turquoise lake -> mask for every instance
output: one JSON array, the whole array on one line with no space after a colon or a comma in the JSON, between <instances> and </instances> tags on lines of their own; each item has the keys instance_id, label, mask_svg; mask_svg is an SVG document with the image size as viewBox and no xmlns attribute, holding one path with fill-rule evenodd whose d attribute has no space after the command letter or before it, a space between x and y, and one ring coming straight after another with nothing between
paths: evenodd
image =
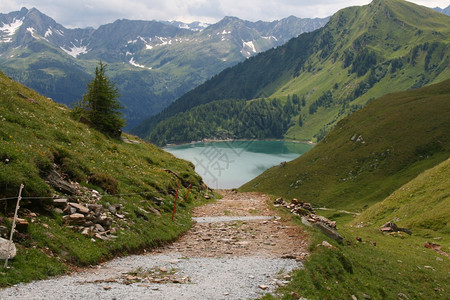
<instances>
[{"instance_id":1,"label":"turquoise lake","mask_svg":"<svg viewBox=\"0 0 450 300\"><path fill-rule=\"evenodd\" d=\"M166 147L164 149L177 157L191 161L195 166L196 172L202 177L204 181L209 187L217 189L224 189L237 188L259 175L265 170L282 162L293 160L314 147L309 144L279 141L270 141L248 140L246 141L235 141L205 142Z\"/></svg>"}]
</instances>

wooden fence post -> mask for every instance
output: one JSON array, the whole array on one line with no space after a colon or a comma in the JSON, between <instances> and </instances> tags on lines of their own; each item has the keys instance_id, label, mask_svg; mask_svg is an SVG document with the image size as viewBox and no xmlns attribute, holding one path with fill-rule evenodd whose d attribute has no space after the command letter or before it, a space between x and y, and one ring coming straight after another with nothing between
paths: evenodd
<instances>
[{"instance_id":1,"label":"wooden fence post","mask_svg":"<svg viewBox=\"0 0 450 300\"><path fill-rule=\"evenodd\" d=\"M8 250L4 266L5 270L6 269L8 264L8 261L10 254L12 242L14 230L15 230L17 215L21 198L22 188L23 190L24 186L25 185L21 184L18 196L17 201L15 212L12 225L11 228L10 237L8 246Z\"/></svg>"},{"instance_id":2,"label":"wooden fence post","mask_svg":"<svg viewBox=\"0 0 450 300\"><path fill-rule=\"evenodd\" d=\"M180 180L178 180L177 188L176 193L174 204L172 216L172 222L174 219L176 209L178 194L178 192L180 184Z\"/></svg>"}]
</instances>

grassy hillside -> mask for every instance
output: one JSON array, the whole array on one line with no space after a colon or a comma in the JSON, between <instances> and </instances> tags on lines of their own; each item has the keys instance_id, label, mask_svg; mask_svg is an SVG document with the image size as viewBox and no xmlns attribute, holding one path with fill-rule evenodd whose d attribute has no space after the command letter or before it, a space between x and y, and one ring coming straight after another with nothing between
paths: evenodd
<instances>
[{"instance_id":1,"label":"grassy hillside","mask_svg":"<svg viewBox=\"0 0 450 300\"><path fill-rule=\"evenodd\" d=\"M320 144L298 159L289 163L283 168L275 167L244 186L243 190L255 190L268 192L289 199L293 197L312 202L317 206L325 205L334 208L325 210L316 209L320 214L337 222L338 231L344 239L342 245L330 239L314 228L308 229L315 239L310 245L311 255L304 263L305 268L294 273L291 284L279 290L282 296L267 295L265 299L297 299L301 296L310 299L396 299L447 299L450 285L448 274L450 267L448 256L450 251L449 226L450 218L449 127L450 97L449 92L450 80L442 83L417 90L387 95L370 103L362 110L339 122ZM402 232L383 233L379 230L383 224L391 221L412 231L412 236ZM333 245L331 249L319 245L324 239ZM367 208L358 216L346 210L357 210ZM298 217L292 217L295 222L302 223ZM424 246L433 244L436 250Z\"/></svg>"},{"instance_id":2,"label":"grassy hillside","mask_svg":"<svg viewBox=\"0 0 450 300\"><path fill-rule=\"evenodd\" d=\"M376 0L366 6L346 8L336 13L324 27L311 33L303 34L282 46L257 55L234 67L225 70L202 85L184 95L158 115L140 125L134 132L150 139L154 142L158 142L155 132L163 133L168 136L176 136L179 132L169 125L179 121L185 115L179 114L197 106L201 107L211 102L232 99L253 101L257 98L279 99L285 104L290 96L305 100L306 107L292 116L288 127L283 134L285 138L301 140L320 140L341 119L365 105L371 100L390 92L412 89L439 82L450 78L449 63L450 17L427 8L401 0ZM214 134L195 123L188 123L186 127L197 133L196 139L214 138ZM218 130L226 129L239 138L244 138L224 121L218 126ZM275 138L268 134L265 138ZM215 117L214 112L207 113Z\"/></svg>"},{"instance_id":3,"label":"grassy hillside","mask_svg":"<svg viewBox=\"0 0 450 300\"><path fill-rule=\"evenodd\" d=\"M411 299L447 299L450 285L448 274L450 267L448 256L450 245L449 232L448 228L450 208L448 177L450 179L449 166L449 159L431 169L426 171L400 188L383 201L371 207L358 217L335 211L325 211L327 217L337 221L339 232L344 238L344 244L339 244L313 229L309 229L315 238L310 247L312 254L304 263L305 268L295 272L290 285L280 289L281 297L266 296L265 299L295 299L301 296L310 299L352 299L353 295L357 299ZM412 230L412 236L402 232L382 234L379 229L387 221L393 221L399 226ZM333 245L332 250L319 245L324 239ZM424 247L425 244L435 244L443 253Z\"/></svg>"},{"instance_id":4,"label":"grassy hillside","mask_svg":"<svg viewBox=\"0 0 450 300\"><path fill-rule=\"evenodd\" d=\"M94 264L118 254L134 252L146 247L151 247L174 238L190 226L189 208L203 198L202 179L195 173L193 165L136 138L126 135L124 140L111 139L83 124L72 120L70 112L64 105L58 104L17 83L0 73L0 225L9 230L20 184L24 184L21 207L18 216L29 221L28 229L15 235L18 251L17 257L10 262L11 269L3 270L0 279L1 286L57 274L66 270L68 265L85 265ZM66 217L53 204L53 197L68 199L85 205L90 204L100 205L110 219L111 236L103 240L91 233L82 235L77 226L68 226ZM180 197L186 196L188 186L192 182L192 189L187 202L181 202L175 221L170 220L178 181L180 181ZM50 183L55 175L63 185ZM103 197L98 197L92 189L97 190ZM110 213L112 207L121 212Z\"/></svg>"},{"instance_id":5,"label":"grassy hillside","mask_svg":"<svg viewBox=\"0 0 450 300\"><path fill-rule=\"evenodd\" d=\"M365 108L342 120L335 127L315 148L283 167L273 167L243 186L242 190L254 190L287 197L295 197L312 203L316 206L323 206L356 210L360 210L382 200L401 186L417 176L421 172L436 165L449 157L450 149L450 119L450 80L438 84L416 90L390 94L370 102Z\"/></svg>"},{"instance_id":6,"label":"grassy hillside","mask_svg":"<svg viewBox=\"0 0 450 300\"><path fill-rule=\"evenodd\" d=\"M450 159L448 159L437 166L423 173L397 190L384 200L372 206L355 219L353 223L361 223L371 226L379 227L388 222L394 220L398 226L409 228L416 234L419 232L422 236L437 234L450 235ZM446 240L443 242L450 246L450 241Z\"/></svg>"}]
</instances>

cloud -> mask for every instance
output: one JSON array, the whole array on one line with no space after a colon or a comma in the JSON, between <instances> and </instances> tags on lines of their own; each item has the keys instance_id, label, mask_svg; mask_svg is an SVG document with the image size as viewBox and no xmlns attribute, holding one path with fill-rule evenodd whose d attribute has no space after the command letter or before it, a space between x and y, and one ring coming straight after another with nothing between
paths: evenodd
<instances>
[{"instance_id":1,"label":"cloud","mask_svg":"<svg viewBox=\"0 0 450 300\"><path fill-rule=\"evenodd\" d=\"M0 0L0 12L5 13L18 10L22 7L30 8L34 7L67 27L85 27L90 26L97 27L102 24L109 23L122 18L139 20L178 20L187 22L196 21L217 22L225 16L235 16L246 20L255 21L259 20L270 21L283 18L292 15L305 18L324 17L329 16L344 7L369 4L370 0L249 0L168 0L76 0ZM444 9L448 4L448 0L413 0L415 3L432 7L439 6Z\"/></svg>"}]
</instances>

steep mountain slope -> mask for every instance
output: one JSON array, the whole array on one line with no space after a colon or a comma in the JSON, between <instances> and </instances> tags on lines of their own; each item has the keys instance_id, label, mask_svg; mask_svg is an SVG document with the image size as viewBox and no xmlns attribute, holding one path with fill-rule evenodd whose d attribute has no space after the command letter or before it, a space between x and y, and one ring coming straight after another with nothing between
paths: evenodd
<instances>
[{"instance_id":1,"label":"steep mountain slope","mask_svg":"<svg viewBox=\"0 0 450 300\"><path fill-rule=\"evenodd\" d=\"M419 230L438 232L442 234L450 234L450 225L449 221L450 209L450 159L447 160L433 168L426 171L400 188L383 201L376 204L371 207L355 219L353 223L362 222L379 227L388 222L395 220L397 225L401 227L408 228L415 232Z\"/></svg>"},{"instance_id":2,"label":"steep mountain slope","mask_svg":"<svg viewBox=\"0 0 450 300\"><path fill-rule=\"evenodd\" d=\"M203 198L202 180L194 171L193 165L149 144L125 135L125 140L111 139L83 124L72 120L70 110L13 81L0 72L0 236L5 238L11 225L20 184L24 184L18 217L28 220L28 227L18 227L14 239L18 248L18 256L8 264L12 269L5 269L0 279L0 287L64 272L65 264L86 265L97 263L119 253L131 252L173 239L190 226L189 208ZM178 208L175 223L171 219L173 204L178 182L180 182L179 195L185 198L188 186L192 183L189 198ZM77 207L77 214L67 206L70 201L72 208Z\"/></svg>"},{"instance_id":3,"label":"steep mountain slope","mask_svg":"<svg viewBox=\"0 0 450 300\"><path fill-rule=\"evenodd\" d=\"M121 100L125 107L125 115L130 127L138 123L142 119L159 112L175 99L220 71L260 52L282 44L303 32L316 29L324 25L328 19L300 19L293 17L273 22L249 22L227 16L220 22L201 30L202 24L189 24L149 21L120 20L101 26L97 29L67 29L36 9L24 9L20 11L0 15L0 68L10 76L47 96L61 101L65 104L70 104L80 99L84 91L93 67L98 60L102 60L110 65L110 78L117 83L122 96Z\"/></svg>"},{"instance_id":4,"label":"steep mountain slope","mask_svg":"<svg viewBox=\"0 0 450 300\"><path fill-rule=\"evenodd\" d=\"M225 70L210 80L181 97L159 115L148 120L133 131L141 136L158 136L157 132L170 137L177 134L168 124L177 123L175 115L196 106L219 100L241 99L252 100L256 98L277 98L286 104L289 97L294 97L305 100L306 107L291 116L290 124L284 134L285 138L305 140L319 140L342 118L365 105L368 101L386 93L420 87L424 85L441 81L450 77L449 62L450 20L448 16L424 7L400 0L376 0L367 6L346 8L336 13L324 27L311 33L305 33L281 47L264 52L234 67ZM231 132L229 136L240 138L244 137L224 126L218 126ZM200 132L197 124L187 123L188 130ZM214 132L208 132L209 136L197 136L196 139L216 137ZM158 123L171 117L175 118L160 125ZM187 142L187 140L170 140L170 142ZM157 138L152 142L161 143ZM265 138L274 138L269 135Z\"/></svg>"},{"instance_id":5,"label":"steep mountain slope","mask_svg":"<svg viewBox=\"0 0 450 300\"><path fill-rule=\"evenodd\" d=\"M447 159L450 154L450 122L448 116L450 112L450 79L438 84L411 91L389 94L370 102L365 108L338 122L336 126L316 147L292 162L288 162L284 167L273 167L242 187L243 190L256 190L289 198L295 197L321 206L358 210L382 200L423 171Z\"/></svg>"}]
</instances>

